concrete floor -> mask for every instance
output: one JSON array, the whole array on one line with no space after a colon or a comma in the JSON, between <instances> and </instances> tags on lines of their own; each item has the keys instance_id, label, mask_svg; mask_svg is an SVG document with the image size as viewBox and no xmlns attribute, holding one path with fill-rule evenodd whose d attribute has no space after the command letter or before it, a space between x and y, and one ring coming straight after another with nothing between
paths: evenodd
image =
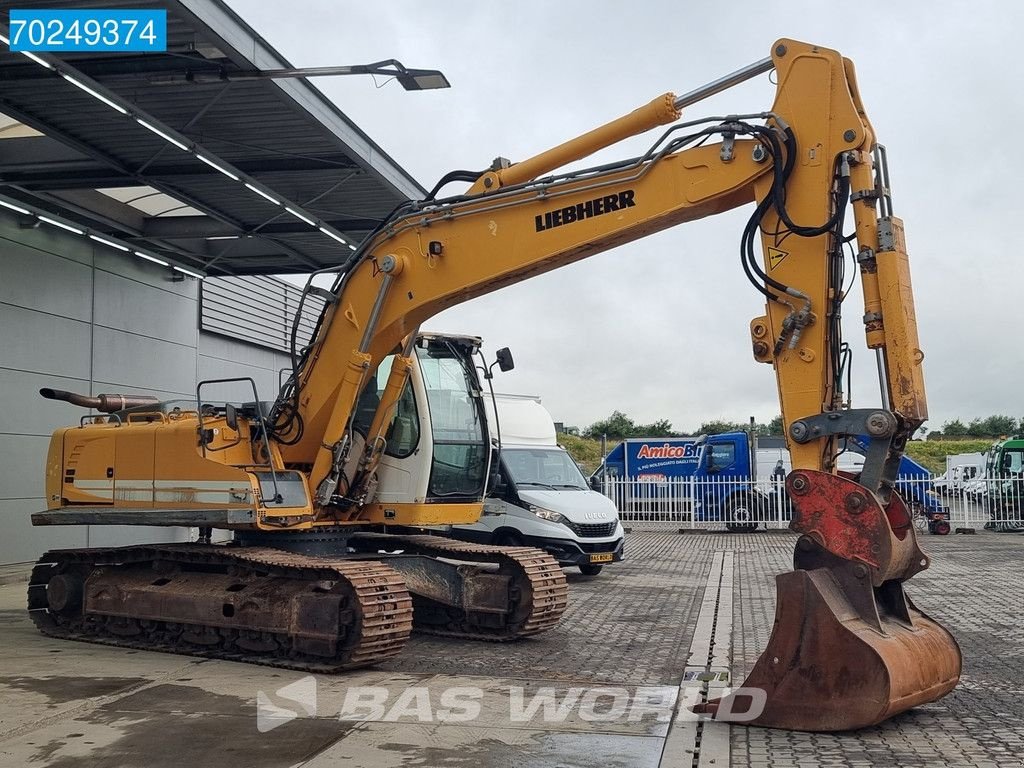
<instances>
[{"instance_id":1,"label":"concrete floor","mask_svg":"<svg viewBox=\"0 0 1024 768\"><path fill-rule=\"evenodd\" d=\"M772 576L787 567L795 538L788 534L634 534L628 539L628 560L592 579L570 574L570 606L561 626L541 637L506 646L414 637L402 657L379 668L340 676L317 676L253 666L51 640L36 633L24 612L24 584L0 585L0 765L150 768L193 766L471 766L610 766L634 768L676 765L937 765L1020 766L1024 745L1024 640L1019 617L1024 588L1016 574L1024 540L1019 534L924 538L934 566L911 583L916 603L955 632L964 650L965 672L961 686L949 696L870 730L840 735L810 735L710 724L696 740L696 724L669 720L687 670L730 668L736 680L745 675L771 630L774 599ZM704 660L709 630L715 633L714 651Z\"/></svg>"}]
</instances>

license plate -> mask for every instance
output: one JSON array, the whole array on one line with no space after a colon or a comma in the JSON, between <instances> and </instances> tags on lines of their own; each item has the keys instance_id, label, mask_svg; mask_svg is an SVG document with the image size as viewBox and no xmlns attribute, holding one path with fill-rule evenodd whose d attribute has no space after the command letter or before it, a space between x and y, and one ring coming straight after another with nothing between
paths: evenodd
<instances>
[{"instance_id":1,"label":"license plate","mask_svg":"<svg viewBox=\"0 0 1024 768\"><path fill-rule=\"evenodd\" d=\"M598 553L590 555L590 562L593 563L612 562L613 558L612 553Z\"/></svg>"}]
</instances>

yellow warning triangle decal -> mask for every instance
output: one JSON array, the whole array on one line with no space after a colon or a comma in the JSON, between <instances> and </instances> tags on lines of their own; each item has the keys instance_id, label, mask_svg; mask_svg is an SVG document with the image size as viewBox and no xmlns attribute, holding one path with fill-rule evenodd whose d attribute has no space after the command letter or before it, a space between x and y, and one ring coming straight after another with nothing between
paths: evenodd
<instances>
[{"instance_id":1,"label":"yellow warning triangle decal","mask_svg":"<svg viewBox=\"0 0 1024 768\"><path fill-rule=\"evenodd\" d=\"M772 247L768 247L767 249L769 265L770 270L774 270L788 255L788 252Z\"/></svg>"}]
</instances>

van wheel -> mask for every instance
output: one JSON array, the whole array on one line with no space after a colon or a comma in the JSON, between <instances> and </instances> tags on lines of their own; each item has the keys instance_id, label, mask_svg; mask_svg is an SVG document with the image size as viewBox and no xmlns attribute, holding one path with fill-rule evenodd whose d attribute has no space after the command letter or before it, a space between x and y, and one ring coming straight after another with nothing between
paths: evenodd
<instances>
[{"instance_id":1,"label":"van wheel","mask_svg":"<svg viewBox=\"0 0 1024 768\"><path fill-rule=\"evenodd\" d=\"M748 496L737 496L730 499L726 507L726 529L730 532L737 532L748 533L756 531L759 523L756 521L754 500Z\"/></svg>"},{"instance_id":2,"label":"van wheel","mask_svg":"<svg viewBox=\"0 0 1024 768\"><path fill-rule=\"evenodd\" d=\"M596 576L602 571L603 565L597 564L588 564L586 565L578 565L579 569L583 575L590 576Z\"/></svg>"},{"instance_id":3,"label":"van wheel","mask_svg":"<svg viewBox=\"0 0 1024 768\"><path fill-rule=\"evenodd\" d=\"M506 530L502 530L495 534L492 543L497 546L514 547L519 547L524 546L524 542L521 536L514 531Z\"/></svg>"}]
</instances>

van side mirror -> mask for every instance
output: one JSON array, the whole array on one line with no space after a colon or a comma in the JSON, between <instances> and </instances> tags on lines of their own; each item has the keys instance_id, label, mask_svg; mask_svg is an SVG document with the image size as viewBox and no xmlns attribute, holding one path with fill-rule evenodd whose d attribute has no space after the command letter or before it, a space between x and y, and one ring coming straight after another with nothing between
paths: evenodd
<instances>
[{"instance_id":1,"label":"van side mirror","mask_svg":"<svg viewBox=\"0 0 1024 768\"><path fill-rule=\"evenodd\" d=\"M509 348L505 347L496 351L496 361L501 371L506 372L514 369L514 362L512 354Z\"/></svg>"}]
</instances>

